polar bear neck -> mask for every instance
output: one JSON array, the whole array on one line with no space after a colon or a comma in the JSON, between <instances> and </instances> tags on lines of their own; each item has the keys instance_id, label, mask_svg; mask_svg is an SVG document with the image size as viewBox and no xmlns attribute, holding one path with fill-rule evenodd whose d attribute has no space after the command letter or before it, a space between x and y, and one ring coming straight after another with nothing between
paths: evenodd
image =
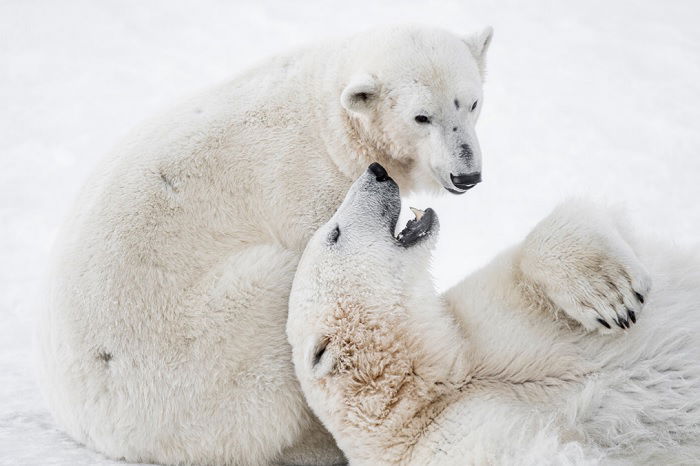
<instances>
[{"instance_id":1,"label":"polar bear neck","mask_svg":"<svg viewBox=\"0 0 700 466\"><path fill-rule=\"evenodd\" d=\"M442 308L436 305L434 313L426 309L420 314L407 313L404 309L384 310L377 316L348 307L342 307L333 315L339 331L334 338L340 341L363 342L359 346L354 343L338 362L338 369L345 374L340 409L346 413L342 416L333 416L332 420L340 431L336 437L352 463L393 464L409 461L416 445L424 443L424 433L438 429L434 424L444 410L461 397L463 392L470 384L468 352L456 333L454 322L442 312Z\"/></svg>"},{"instance_id":2,"label":"polar bear neck","mask_svg":"<svg viewBox=\"0 0 700 466\"><path fill-rule=\"evenodd\" d=\"M431 441L432 433L440 431L443 412L464 396L463 391L469 387L471 382L467 376L458 383L437 381L426 378L414 371L404 380L398 393L399 399L386 406L389 412L377 423L368 423L361 427L362 435L355 435L354 448L345 450L351 463L386 464L411 464L421 453Z\"/></svg>"}]
</instances>

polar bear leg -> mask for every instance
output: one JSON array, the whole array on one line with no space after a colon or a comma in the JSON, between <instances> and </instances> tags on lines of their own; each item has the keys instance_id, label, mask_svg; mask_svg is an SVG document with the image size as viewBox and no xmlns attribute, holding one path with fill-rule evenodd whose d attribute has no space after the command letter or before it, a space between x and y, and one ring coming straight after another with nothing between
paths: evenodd
<instances>
[{"instance_id":1,"label":"polar bear leg","mask_svg":"<svg viewBox=\"0 0 700 466\"><path fill-rule=\"evenodd\" d=\"M111 332L112 340L103 341L103 335L84 332L84 315L54 312L44 319L42 376L48 399L59 423L77 440L113 458L123 458L128 461L167 464L269 464L285 458L287 451L297 445L307 446L293 459L304 464L320 464L314 459L334 457L341 462L343 458L332 439L318 423L307 406L293 370L290 347L285 333L289 293L299 256L276 245L264 244L250 246L230 253L213 268L202 274L194 285L179 289L171 289L173 305L137 308L137 313L126 313ZM99 313L88 318L106 320Z\"/></svg>"},{"instance_id":2,"label":"polar bear leg","mask_svg":"<svg viewBox=\"0 0 700 466\"><path fill-rule=\"evenodd\" d=\"M519 265L526 281L531 283L553 303L556 310L560 310L590 331L598 330L603 333L621 332L635 323L641 312L647 295L651 287L650 277L629 243L624 239L616 225L612 213L605 207L578 201L570 201L559 206L529 234L522 246Z\"/></svg>"},{"instance_id":3,"label":"polar bear leg","mask_svg":"<svg viewBox=\"0 0 700 466\"><path fill-rule=\"evenodd\" d=\"M316 419L307 407L293 370L291 352L285 333L289 292L299 256L277 245L255 245L232 255L204 278L202 293L198 298L203 301L204 317L217 320L220 329L211 340L211 357L220 359L225 366L217 366L217 371L223 370L225 384L216 387L217 393L206 408L230 411L218 417L229 420L227 444L235 444L236 453L228 461L245 464L262 461L279 461L283 464L333 464L344 459L332 438Z\"/></svg>"}]
</instances>

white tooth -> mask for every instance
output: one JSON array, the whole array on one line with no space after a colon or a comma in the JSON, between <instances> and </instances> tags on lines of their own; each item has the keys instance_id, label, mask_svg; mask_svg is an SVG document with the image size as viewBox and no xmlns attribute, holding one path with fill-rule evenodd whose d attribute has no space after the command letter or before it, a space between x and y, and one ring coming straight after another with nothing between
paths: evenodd
<instances>
[{"instance_id":1,"label":"white tooth","mask_svg":"<svg viewBox=\"0 0 700 466\"><path fill-rule=\"evenodd\" d=\"M412 212L414 213L416 220L420 220L424 214L425 213L424 211L413 207L409 207Z\"/></svg>"}]
</instances>

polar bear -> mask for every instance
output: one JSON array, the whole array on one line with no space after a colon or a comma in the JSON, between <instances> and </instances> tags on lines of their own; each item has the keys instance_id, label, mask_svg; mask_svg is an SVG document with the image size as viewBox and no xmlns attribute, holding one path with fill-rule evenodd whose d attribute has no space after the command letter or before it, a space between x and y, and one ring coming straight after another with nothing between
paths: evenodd
<instances>
[{"instance_id":1,"label":"polar bear","mask_svg":"<svg viewBox=\"0 0 700 466\"><path fill-rule=\"evenodd\" d=\"M474 127L483 104L482 79L491 29L464 37L424 27L387 27L276 57L144 124L121 144L88 182L57 244L50 305L40 319L41 383L54 416L73 438L112 457L135 461L185 464L332 463L343 459L333 440L309 411L295 378L285 331L289 292L298 259L310 235L333 214L354 179L374 160L389 166L404 189L439 189L461 194L480 181L481 153Z\"/></svg>"},{"instance_id":2,"label":"polar bear","mask_svg":"<svg viewBox=\"0 0 700 466\"><path fill-rule=\"evenodd\" d=\"M588 464L620 462L626 464L692 464L700 457L700 256L637 243L606 209L578 202L565 203L533 229L526 239L439 297L434 291L428 269L429 254L439 226L433 210L420 211L396 237L394 233L401 205L398 187L381 167L373 166L355 182L338 211L310 240L298 266L291 293L287 331L297 375L309 405L332 434L352 465L439 464Z\"/></svg>"}]
</instances>

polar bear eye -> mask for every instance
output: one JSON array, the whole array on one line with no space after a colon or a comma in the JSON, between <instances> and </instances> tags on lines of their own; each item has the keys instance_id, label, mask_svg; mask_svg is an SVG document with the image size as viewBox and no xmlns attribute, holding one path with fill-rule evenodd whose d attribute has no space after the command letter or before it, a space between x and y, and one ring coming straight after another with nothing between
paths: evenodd
<instances>
[{"instance_id":1,"label":"polar bear eye","mask_svg":"<svg viewBox=\"0 0 700 466\"><path fill-rule=\"evenodd\" d=\"M470 109L471 113L472 112L477 108L478 104L478 100L475 100Z\"/></svg>"},{"instance_id":2,"label":"polar bear eye","mask_svg":"<svg viewBox=\"0 0 700 466\"><path fill-rule=\"evenodd\" d=\"M328 238L330 243L337 243L338 239L340 235L340 231L339 226L336 226L330 233Z\"/></svg>"},{"instance_id":3,"label":"polar bear eye","mask_svg":"<svg viewBox=\"0 0 700 466\"><path fill-rule=\"evenodd\" d=\"M430 119L428 116L422 115L418 115L416 116L415 117L415 121L420 124L426 124L430 123Z\"/></svg>"}]
</instances>

